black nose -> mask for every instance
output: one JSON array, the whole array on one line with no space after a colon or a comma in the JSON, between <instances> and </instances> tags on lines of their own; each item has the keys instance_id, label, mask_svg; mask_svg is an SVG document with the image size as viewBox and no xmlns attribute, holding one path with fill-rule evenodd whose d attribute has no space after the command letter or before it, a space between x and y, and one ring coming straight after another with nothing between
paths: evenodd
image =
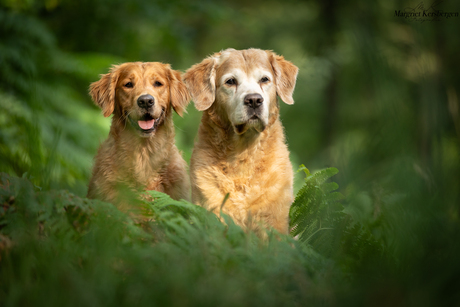
<instances>
[{"instance_id":1,"label":"black nose","mask_svg":"<svg viewBox=\"0 0 460 307\"><path fill-rule=\"evenodd\" d=\"M142 95L137 99L137 103L140 108L144 108L146 109L151 107L154 105L155 101L154 97L150 95Z\"/></svg>"},{"instance_id":2,"label":"black nose","mask_svg":"<svg viewBox=\"0 0 460 307\"><path fill-rule=\"evenodd\" d=\"M264 100L262 96L259 94L249 94L245 96L244 100L244 104L254 109L255 109L261 106Z\"/></svg>"}]
</instances>

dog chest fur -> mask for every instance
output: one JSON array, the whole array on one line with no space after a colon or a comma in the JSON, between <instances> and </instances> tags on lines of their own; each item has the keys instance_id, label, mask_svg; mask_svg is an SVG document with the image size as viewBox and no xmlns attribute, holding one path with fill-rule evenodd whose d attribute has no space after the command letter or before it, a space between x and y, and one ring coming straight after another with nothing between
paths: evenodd
<instances>
[{"instance_id":1,"label":"dog chest fur","mask_svg":"<svg viewBox=\"0 0 460 307\"><path fill-rule=\"evenodd\" d=\"M227 137L215 135L215 128L209 130L207 125L201 125L191 161L192 201L219 215L225 195L229 192L229 199L221 210L232 217L236 223L247 228L257 229L256 223L261 222L272 226L281 232L285 232L287 228L289 207L293 200L292 180L293 176L292 167L289 160L289 153L284 141L284 133L280 122L276 122L253 140L248 140L239 136L223 133ZM215 149L209 151L209 146ZM218 140L210 143L209 140Z\"/></svg>"},{"instance_id":2,"label":"dog chest fur","mask_svg":"<svg viewBox=\"0 0 460 307\"><path fill-rule=\"evenodd\" d=\"M221 211L233 218L237 225L259 232L262 228L272 227L282 233L288 233L288 224L289 209L293 199L293 174L282 126L279 120L279 111L278 96L287 104L294 104L292 96L298 70L296 66L270 51L255 49L240 50L228 49L211 56L190 68L185 74L183 78L198 110L203 111L203 115L191 160L192 201L220 215ZM221 206L228 192L229 198Z\"/></svg>"}]
</instances>

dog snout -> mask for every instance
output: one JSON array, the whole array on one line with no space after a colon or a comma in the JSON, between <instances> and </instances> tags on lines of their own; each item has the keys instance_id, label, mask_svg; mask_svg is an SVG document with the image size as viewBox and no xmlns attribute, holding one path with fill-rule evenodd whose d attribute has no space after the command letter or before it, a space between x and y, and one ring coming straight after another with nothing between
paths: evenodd
<instances>
[{"instance_id":1,"label":"dog snout","mask_svg":"<svg viewBox=\"0 0 460 307\"><path fill-rule=\"evenodd\" d=\"M264 100L262 96L259 94L247 94L244 99L244 103L245 105L254 109L256 109L261 106Z\"/></svg>"},{"instance_id":2,"label":"dog snout","mask_svg":"<svg viewBox=\"0 0 460 307\"><path fill-rule=\"evenodd\" d=\"M149 108L153 106L155 102L155 100L153 96L146 94L148 95L142 95L137 99L137 103L140 108L148 109Z\"/></svg>"}]
</instances>

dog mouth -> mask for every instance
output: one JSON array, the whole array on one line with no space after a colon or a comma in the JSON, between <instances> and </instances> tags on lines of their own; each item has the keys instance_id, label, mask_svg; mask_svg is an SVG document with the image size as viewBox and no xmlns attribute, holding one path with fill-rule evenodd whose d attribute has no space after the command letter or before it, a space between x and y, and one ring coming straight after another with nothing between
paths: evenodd
<instances>
[{"instance_id":1,"label":"dog mouth","mask_svg":"<svg viewBox=\"0 0 460 307\"><path fill-rule=\"evenodd\" d=\"M251 128L255 130L260 133L264 131L265 129L265 125L262 120L258 115L254 114L244 123L234 125L234 131L239 135L241 135Z\"/></svg>"},{"instance_id":2,"label":"dog mouth","mask_svg":"<svg viewBox=\"0 0 460 307\"><path fill-rule=\"evenodd\" d=\"M156 129L155 124L156 123L155 119L149 119L149 116L148 116L144 119L146 120L139 120L137 121L138 125L141 130L142 131L147 133L148 132L152 132Z\"/></svg>"},{"instance_id":3,"label":"dog mouth","mask_svg":"<svg viewBox=\"0 0 460 307\"><path fill-rule=\"evenodd\" d=\"M163 121L164 115L164 109L162 109L162 111L159 117L158 118L154 118L151 114L147 113L140 117L137 121L132 118L128 116L129 121L132 126L137 130L141 132L144 135L149 135L156 131L158 127L161 123Z\"/></svg>"}]
</instances>

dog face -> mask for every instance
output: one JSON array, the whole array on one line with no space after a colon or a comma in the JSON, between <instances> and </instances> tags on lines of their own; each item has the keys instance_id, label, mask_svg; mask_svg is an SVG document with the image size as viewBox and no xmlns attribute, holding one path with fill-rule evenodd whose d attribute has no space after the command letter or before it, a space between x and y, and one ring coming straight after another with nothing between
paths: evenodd
<instances>
[{"instance_id":1,"label":"dog face","mask_svg":"<svg viewBox=\"0 0 460 307\"><path fill-rule=\"evenodd\" d=\"M165 118L170 112L172 106L181 117L190 98L190 97L184 84L181 80L180 73L171 69L169 65L155 62L145 63L135 62L133 63L126 63L113 67L109 73L102 76L100 80L90 85L90 93L95 103L102 108L104 116L109 116L114 113L115 118L120 120L124 125L129 126L137 132L140 137L149 137L153 136L158 127L164 122Z\"/></svg>"},{"instance_id":2,"label":"dog face","mask_svg":"<svg viewBox=\"0 0 460 307\"><path fill-rule=\"evenodd\" d=\"M257 49L251 49L238 51L233 49L227 49L208 58L191 68L184 76L184 80L190 92L198 110L205 110L215 103L219 105L224 111L235 132L240 135L252 128L258 132L262 132L268 126L270 114L277 105L277 94L285 102L289 104L293 103L292 95L298 70L296 66L270 51L265 51Z\"/></svg>"}]
</instances>

